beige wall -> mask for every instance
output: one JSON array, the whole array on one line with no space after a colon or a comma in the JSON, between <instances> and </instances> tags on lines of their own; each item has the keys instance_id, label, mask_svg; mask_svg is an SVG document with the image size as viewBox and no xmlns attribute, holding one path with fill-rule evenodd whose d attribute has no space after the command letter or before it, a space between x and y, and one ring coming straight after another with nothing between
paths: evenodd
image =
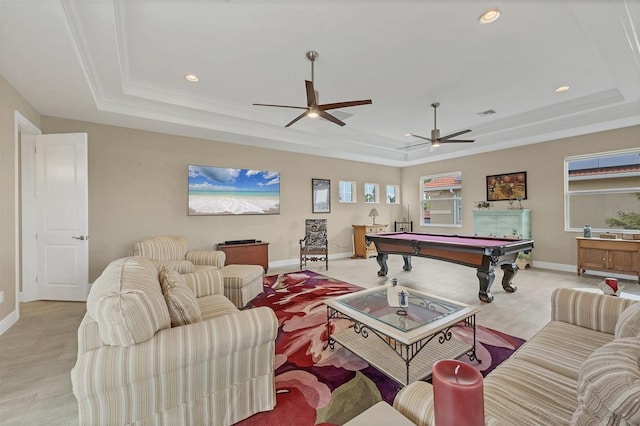
<instances>
[{"instance_id":1,"label":"beige wall","mask_svg":"<svg viewBox=\"0 0 640 426\"><path fill-rule=\"evenodd\" d=\"M0 322L15 310L16 288L16 279L15 268L17 255L15 248L15 199L16 195L15 190L15 138L14 119L15 111L19 112L36 126L40 126L40 116L12 86L0 75L0 290L4 291L4 301L0 306Z\"/></svg>"},{"instance_id":2,"label":"beige wall","mask_svg":"<svg viewBox=\"0 0 640 426\"><path fill-rule=\"evenodd\" d=\"M43 133L87 132L89 141L89 189L90 281L94 280L110 260L127 255L132 243L143 238L165 234L187 235L190 248L199 249L213 248L214 244L228 240L253 238L269 242L269 257L271 262L298 259L298 239L304 235L304 219L309 218L328 218L330 255L352 252L352 224L371 223L368 213L372 206L361 201L364 182L379 183L383 193L387 184L401 185L401 170L395 167L373 166L368 164L209 141L49 117L42 117ZM281 211L280 215L218 216L187 216L187 168L188 164L280 171L281 175ZM311 214L311 178L331 179L331 214ZM360 201L355 204L338 204L338 180L356 181ZM380 216L376 223L388 223L402 216L401 205L376 204Z\"/></svg>"},{"instance_id":3,"label":"beige wall","mask_svg":"<svg viewBox=\"0 0 640 426\"><path fill-rule=\"evenodd\" d=\"M472 202L485 199L485 176L509 172L528 171L528 199L523 202L525 208L532 209L533 236L536 242L533 261L569 265L575 265L575 233L564 233L563 214L563 160L567 156L636 147L640 144L640 126L610 131L400 169L355 162L236 145L49 117L41 117L0 75L0 186L0 289L5 292L5 302L0 305L0 322L15 310L15 272L14 226L15 220L14 111L18 110L45 133L87 132L89 136L89 191L90 281L94 280L110 260L126 255L133 241L161 234L182 234L188 236L190 248L198 249L211 248L215 243L231 239L256 238L270 243L270 262L285 262L297 258L298 238L302 236L305 218L327 218L329 222L330 251L332 255L350 255L352 251L351 225L369 223L368 213L372 205L362 202L363 182L379 183L383 195L386 184L401 184L401 205L376 204L380 216L376 222L389 224L406 216L406 205L410 205L415 231L472 234ZM275 170L281 172L281 214L269 216L219 216L197 217L187 216L187 164ZM462 228L419 227L419 177L425 175L459 170L463 172L463 192L464 208ZM332 210L330 214L311 214L311 178L331 178ZM355 204L338 204L338 180L356 181L359 202ZM506 208L506 202L496 202L494 208Z\"/></svg>"},{"instance_id":4,"label":"beige wall","mask_svg":"<svg viewBox=\"0 0 640 426\"><path fill-rule=\"evenodd\" d=\"M411 218L420 218L419 187L419 178L424 175L458 171L462 171L463 185L463 228L420 227L414 220L414 230L421 232L432 232L473 234L473 220L472 213L474 202L486 199L485 177L489 175L523 171L527 172L527 199L522 202L524 208L532 209L532 235L536 245L533 254L534 265L538 262L569 265L576 265L576 244L574 238L581 234L564 232L564 193L563 178L565 157L569 156L639 147L640 143L640 125L616 130L569 138L471 156L404 168L402 179L403 201L411 205ZM493 202L495 209L505 209L509 206L507 201Z\"/></svg>"}]
</instances>

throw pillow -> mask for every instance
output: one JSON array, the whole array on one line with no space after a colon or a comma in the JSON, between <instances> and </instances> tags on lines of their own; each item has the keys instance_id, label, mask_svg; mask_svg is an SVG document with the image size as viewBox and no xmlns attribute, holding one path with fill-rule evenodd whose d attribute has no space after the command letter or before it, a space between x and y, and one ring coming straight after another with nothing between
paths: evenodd
<instances>
[{"instance_id":1,"label":"throw pillow","mask_svg":"<svg viewBox=\"0 0 640 426\"><path fill-rule=\"evenodd\" d=\"M615 425L640 424L640 337L629 337L612 341L595 350L582 365L579 375L577 387L578 407L571 420L572 425L600 424Z\"/></svg>"},{"instance_id":2,"label":"throw pillow","mask_svg":"<svg viewBox=\"0 0 640 426\"><path fill-rule=\"evenodd\" d=\"M170 315L172 327L185 325L202 321L200 311L194 293L186 284L183 277L173 269L163 268L160 273L160 281L163 295L164 295Z\"/></svg>"},{"instance_id":3,"label":"throw pillow","mask_svg":"<svg viewBox=\"0 0 640 426\"><path fill-rule=\"evenodd\" d=\"M624 310L620 315L615 328L614 334L616 339L628 337L640 337L640 302L633 304Z\"/></svg>"}]
</instances>

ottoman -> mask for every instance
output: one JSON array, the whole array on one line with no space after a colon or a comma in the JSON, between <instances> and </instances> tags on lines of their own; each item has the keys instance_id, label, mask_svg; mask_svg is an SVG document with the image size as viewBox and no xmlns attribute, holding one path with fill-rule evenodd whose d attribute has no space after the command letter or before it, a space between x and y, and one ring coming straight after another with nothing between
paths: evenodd
<instances>
[{"instance_id":1,"label":"ottoman","mask_svg":"<svg viewBox=\"0 0 640 426\"><path fill-rule=\"evenodd\" d=\"M263 292L263 278L264 269L258 265L247 265L233 264L225 266L220 270L223 276L224 292L225 296L239 309L243 308L248 302Z\"/></svg>"}]
</instances>

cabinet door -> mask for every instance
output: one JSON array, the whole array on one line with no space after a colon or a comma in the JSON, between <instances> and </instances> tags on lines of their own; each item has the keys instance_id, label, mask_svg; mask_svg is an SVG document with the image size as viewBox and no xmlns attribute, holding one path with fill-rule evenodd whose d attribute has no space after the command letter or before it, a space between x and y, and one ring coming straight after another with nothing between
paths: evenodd
<instances>
[{"instance_id":1,"label":"cabinet door","mask_svg":"<svg viewBox=\"0 0 640 426\"><path fill-rule=\"evenodd\" d=\"M583 248L581 254L582 257L581 262L581 267L584 269L602 269L607 267L607 251L599 249L589 249Z\"/></svg>"},{"instance_id":2,"label":"cabinet door","mask_svg":"<svg viewBox=\"0 0 640 426\"><path fill-rule=\"evenodd\" d=\"M637 272L638 268L637 259L638 259L637 252L624 251L620 251L610 250L608 253L608 268L619 271Z\"/></svg>"}]
</instances>

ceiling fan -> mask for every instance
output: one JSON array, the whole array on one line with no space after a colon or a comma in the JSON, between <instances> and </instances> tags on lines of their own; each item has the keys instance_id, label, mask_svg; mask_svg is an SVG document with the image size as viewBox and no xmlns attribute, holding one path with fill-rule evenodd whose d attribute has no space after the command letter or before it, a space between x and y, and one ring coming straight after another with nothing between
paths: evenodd
<instances>
[{"instance_id":1,"label":"ceiling fan","mask_svg":"<svg viewBox=\"0 0 640 426\"><path fill-rule=\"evenodd\" d=\"M307 107L267 104L255 103L252 105L299 109L304 109L305 111L290 122L284 127L288 127L302 118L306 116L313 118L321 117L343 127L346 123L325 111L329 110L354 106L372 104L371 99L324 104L318 104L318 93L314 87L314 63L319 55L317 51L308 51L306 54L307 59L311 61L311 81L305 80L307 103Z\"/></svg>"},{"instance_id":2,"label":"ceiling fan","mask_svg":"<svg viewBox=\"0 0 640 426\"><path fill-rule=\"evenodd\" d=\"M431 104L434 110L434 128L431 132L431 136L430 138L410 133L408 133L404 136L413 136L428 141L426 142L410 145L400 149L407 149L431 143L431 147L430 152L441 144L444 143L471 143L475 140L451 139L453 138L472 131L469 129L463 130L446 136L440 137L440 131L437 127L436 114L437 109L441 104L437 102Z\"/></svg>"}]
</instances>

